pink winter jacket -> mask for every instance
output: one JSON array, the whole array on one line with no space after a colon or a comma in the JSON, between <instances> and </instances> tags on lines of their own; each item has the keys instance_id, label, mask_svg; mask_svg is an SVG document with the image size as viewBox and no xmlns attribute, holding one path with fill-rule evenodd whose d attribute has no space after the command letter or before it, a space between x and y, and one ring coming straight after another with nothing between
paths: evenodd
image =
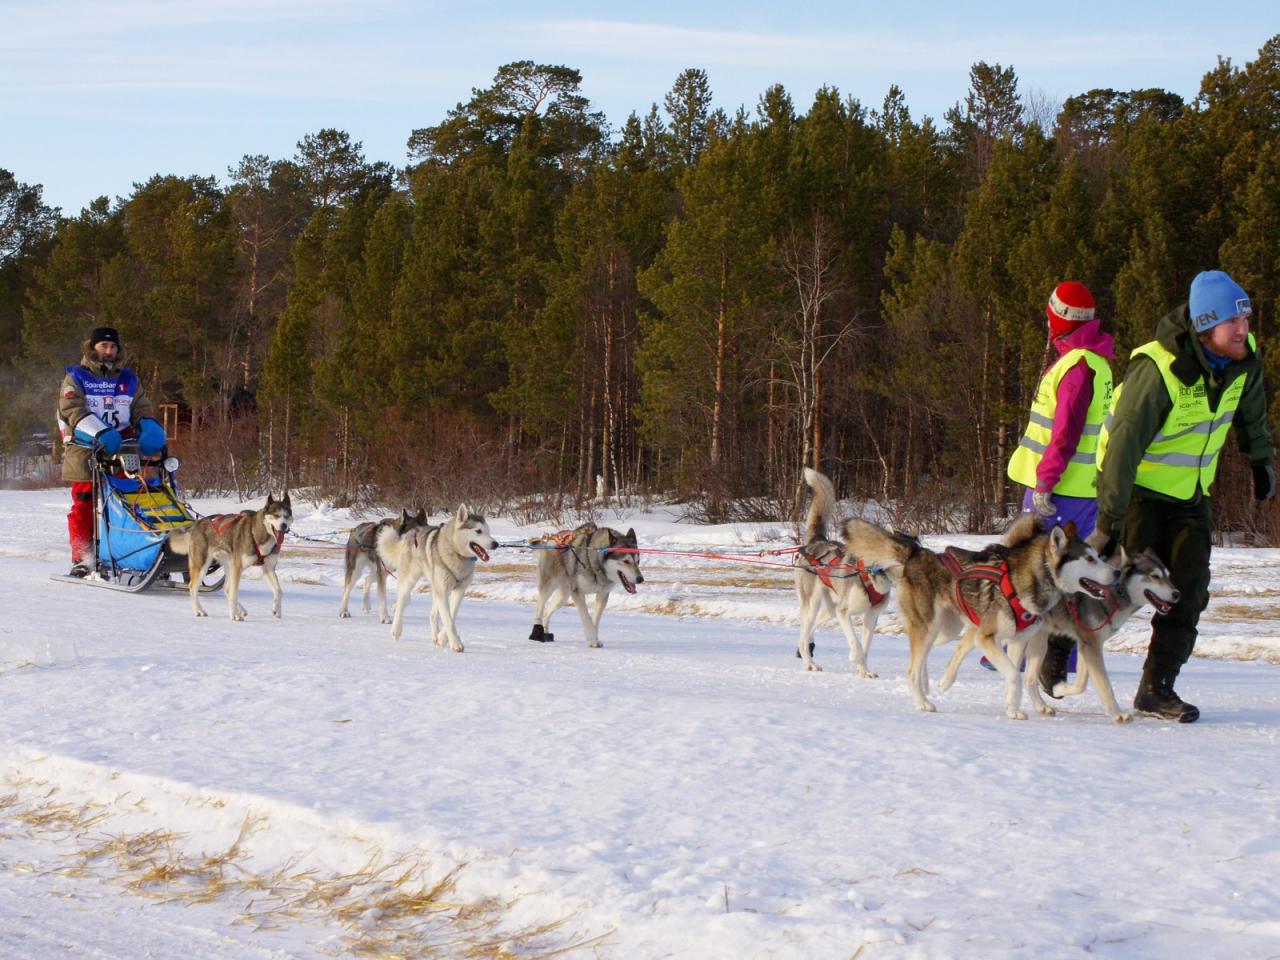
<instances>
[{"instance_id":1,"label":"pink winter jacket","mask_svg":"<svg viewBox=\"0 0 1280 960\"><path fill-rule=\"evenodd\" d=\"M1093 397L1093 371L1082 357L1061 379L1057 393L1057 403L1051 439L1037 469L1037 491L1050 492L1060 479L1077 447L1085 425L1088 409ZM1109 361L1114 359L1114 338L1100 329L1099 322L1096 318L1053 342L1058 352L1053 362L1071 350L1084 349L1095 353Z\"/></svg>"}]
</instances>

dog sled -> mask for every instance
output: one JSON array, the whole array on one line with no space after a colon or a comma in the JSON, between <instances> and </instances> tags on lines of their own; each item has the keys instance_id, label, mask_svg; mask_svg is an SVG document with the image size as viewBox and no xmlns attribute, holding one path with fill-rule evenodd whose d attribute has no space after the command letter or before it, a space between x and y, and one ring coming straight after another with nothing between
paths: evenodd
<instances>
[{"instance_id":1,"label":"dog sled","mask_svg":"<svg viewBox=\"0 0 1280 960\"><path fill-rule=\"evenodd\" d=\"M126 440L116 454L97 452L91 461L95 524L90 572L86 576L56 575L51 579L134 593L154 587L188 590L188 560L169 549L169 534L189 527L197 519L188 505L180 498L174 474L180 465L178 460L163 453L154 457L142 457L135 441ZM215 562L200 581L200 592L212 592L222 587L226 573Z\"/></svg>"}]
</instances>

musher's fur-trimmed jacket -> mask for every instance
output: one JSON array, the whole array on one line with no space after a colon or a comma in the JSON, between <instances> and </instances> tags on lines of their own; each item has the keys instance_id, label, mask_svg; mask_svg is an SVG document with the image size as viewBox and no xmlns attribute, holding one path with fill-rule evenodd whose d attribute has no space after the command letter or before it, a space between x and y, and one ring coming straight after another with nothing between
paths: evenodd
<instances>
[{"instance_id":1,"label":"musher's fur-trimmed jacket","mask_svg":"<svg viewBox=\"0 0 1280 960\"><path fill-rule=\"evenodd\" d=\"M107 424L118 429L134 426L143 418L155 418L154 408L133 371L123 366L124 354L122 349L115 362L106 365L95 359L86 344L79 365L69 368L60 388L57 406L57 415L63 448L62 479L68 482L86 482L92 479L89 448L70 442L76 425L91 414L84 384L88 382L112 381L112 400L112 408L119 411L120 422Z\"/></svg>"}]
</instances>

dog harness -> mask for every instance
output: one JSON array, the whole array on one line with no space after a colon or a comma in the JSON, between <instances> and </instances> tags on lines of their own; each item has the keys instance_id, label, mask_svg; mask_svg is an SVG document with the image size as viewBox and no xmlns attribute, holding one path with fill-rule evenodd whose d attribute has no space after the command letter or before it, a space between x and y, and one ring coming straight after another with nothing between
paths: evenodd
<instances>
[{"instance_id":1,"label":"dog harness","mask_svg":"<svg viewBox=\"0 0 1280 960\"><path fill-rule=\"evenodd\" d=\"M1078 601L1074 599L1075 595L1070 595L1066 598L1065 603L1074 625L1084 632L1092 634L1098 632L1110 624L1124 603L1128 601L1127 591L1122 585L1103 588L1106 595L1112 602L1112 606L1103 620L1096 627L1089 627L1083 621L1080 615Z\"/></svg>"},{"instance_id":2,"label":"dog harness","mask_svg":"<svg viewBox=\"0 0 1280 960\"><path fill-rule=\"evenodd\" d=\"M876 608L887 599L888 593L881 593L875 588L871 573L862 558L858 558L855 564L851 567L844 562L845 558L842 552L838 552L827 562L820 561L815 557L802 552L801 557L813 568L812 572L821 579L826 586L834 591L835 587L832 581L833 571L851 569L855 571L867 595L871 606ZM834 576L844 576L837 572Z\"/></svg>"},{"instance_id":3,"label":"dog harness","mask_svg":"<svg viewBox=\"0 0 1280 960\"><path fill-rule=\"evenodd\" d=\"M267 558L278 552L281 548L285 534L283 530L277 530L273 537L274 542L264 555L255 538L251 537L251 542L253 546L256 559L253 566L262 566ZM226 515L217 515L207 518L215 532L220 535L231 522L244 515L243 513Z\"/></svg>"},{"instance_id":4,"label":"dog harness","mask_svg":"<svg viewBox=\"0 0 1280 960\"><path fill-rule=\"evenodd\" d=\"M998 583L1004 597L1009 604L1015 619L1016 632L1020 632L1040 622L1040 617L1026 609L1017 594L1012 581L1007 560L995 564L981 563L963 564L947 550L938 555L944 566L956 581L955 595L958 604L973 624L979 625L982 619L964 597L961 588L964 580L981 580Z\"/></svg>"}]
</instances>

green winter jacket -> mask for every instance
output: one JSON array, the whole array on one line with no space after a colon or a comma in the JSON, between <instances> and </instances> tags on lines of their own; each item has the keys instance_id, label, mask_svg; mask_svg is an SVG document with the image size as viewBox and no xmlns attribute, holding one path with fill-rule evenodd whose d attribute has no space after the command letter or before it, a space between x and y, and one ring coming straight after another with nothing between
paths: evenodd
<instances>
[{"instance_id":1,"label":"green winter jacket","mask_svg":"<svg viewBox=\"0 0 1280 960\"><path fill-rule=\"evenodd\" d=\"M1155 361L1139 354L1131 360L1111 421L1106 454L1097 478L1098 516L1097 529L1116 537L1131 499L1177 502L1175 498L1135 484L1136 471L1144 453L1173 408L1173 402ZM1209 406L1215 409L1225 387L1240 377L1247 378L1232 424L1239 448L1252 463L1270 463L1275 450L1267 424L1267 401L1263 384L1261 359L1255 351L1241 361L1231 361L1221 374L1215 374L1205 358L1197 336L1191 326L1186 303L1159 320L1155 339L1176 356L1171 371L1188 387L1203 377ZM1198 487L1193 497L1184 502L1198 502L1205 494Z\"/></svg>"}]
</instances>

